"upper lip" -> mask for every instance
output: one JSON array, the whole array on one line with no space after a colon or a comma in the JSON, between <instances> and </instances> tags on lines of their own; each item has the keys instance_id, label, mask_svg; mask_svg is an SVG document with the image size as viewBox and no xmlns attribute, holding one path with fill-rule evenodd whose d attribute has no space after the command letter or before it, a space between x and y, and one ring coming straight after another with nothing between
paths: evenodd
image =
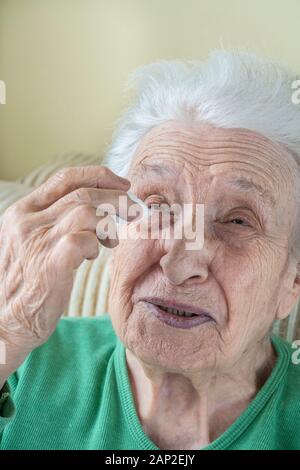
<instances>
[{"instance_id":1,"label":"upper lip","mask_svg":"<svg viewBox=\"0 0 300 470\"><path fill-rule=\"evenodd\" d=\"M144 301L145 301L156 305L179 310L182 311L186 311L195 314L195 315L204 316L204 315L209 317L214 318L212 314L206 310L203 309L190 304L178 302L173 301L156 297L145 297L145 298L138 299Z\"/></svg>"}]
</instances>

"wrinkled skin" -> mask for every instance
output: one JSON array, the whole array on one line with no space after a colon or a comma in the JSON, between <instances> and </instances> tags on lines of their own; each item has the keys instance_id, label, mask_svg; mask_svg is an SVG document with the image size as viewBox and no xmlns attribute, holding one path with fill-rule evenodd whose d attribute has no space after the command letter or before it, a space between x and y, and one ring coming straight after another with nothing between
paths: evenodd
<instances>
[{"instance_id":1,"label":"wrinkled skin","mask_svg":"<svg viewBox=\"0 0 300 470\"><path fill-rule=\"evenodd\" d=\"M83 168L65 168L32 193L9 208L4 215L0 233L0 340L6 344L6 365L0 365L0 390L8 376L19 366L33 349L45 342L54 330L68 303L73 283L73 271L86 259L95 259L99 252L99 241L96 235L96 227L103 218L96 215L96 209L100 203L110 203L118 210L119 195L128 199L128 205L132 204L126 194L130 186L130 181L120 178L105 167L92 166ZM107 240L103 239L102 243L106 246Z\"/></svg>"},{"instance_id":2,"label":"wrinkled skin","mask_svg":"<svg viewBox=\"0 0 300 470\"><path fill-rule=\"evenodd\" d=\"M289 244L293 233L296 214L295 188L299 185L296 163L287 150L256 133L241 129L219 129L203 124L192 124L172 121L153 129L141 141L130 170L131 189L149 205L157 203L199 203L205 205L205 238L203 250L185 251L185 240L122 240L114 250L109 310L115 330L127 347L127 357L138 413L145 431L161 449L189 449L203 447L222 433L244 410L269 375L276 359L269 337L269 331L274 320L288 315L299 294L299 280L297 276L297 259L289 256ZM160 297L198 306L211 312L214 320L190 329L175 328L162 322L152 314L143 299L150 296Z\"/></svg>"},{"instance_id":3,"label":"wrinkled skin","mask_svg":"<svg viewBox=\"0 0 300 470\"><path fill-rule=\"evenodd\" d=\"M199 203L205 205L205 240L203 250L185 251L185 240L121 240L117 247L115 241L103 240L105 246L114 247L109 311L116 332L125 344L128 367L138 414L145 431L161 449L191 449L203 447L222 433L241 414L270 374L276 358L269 339L269 331L274 319L286 317L299 295L296 257L288 256L296 213L295 189L299 185L295 161L286 150L257 134L245 130L217 129L207 125L168 122L152 131L143 138L133 160L129 176L132 190L149 205L157 203ZM0 234L0 338L7 346L7 366L0 366L0 387L32 350L48 339L68 303L73 281L73 271L85 260L97 257L99 243L95 233L99 220L94 210L101 202L109 202L118 208L118 196L126 194L130 184L103 167L65 169L5 212ZM157 296L202 307L210 312L213 320L191 329L181 329L168 326L152 315L142 298ZM141 221L131 221L129 225L134 233ZM255 193L249 183L262 186Z\"/></svg>"}]
</instances>

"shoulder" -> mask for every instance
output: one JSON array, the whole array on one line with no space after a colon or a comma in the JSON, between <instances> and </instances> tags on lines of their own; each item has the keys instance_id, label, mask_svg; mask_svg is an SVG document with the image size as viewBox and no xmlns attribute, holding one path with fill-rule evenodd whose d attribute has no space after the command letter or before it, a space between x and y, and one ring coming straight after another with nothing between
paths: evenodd
<instances>
[{"instance_id":1,"label":"shoulder","mask_svg":"<svg viewBox=\"0 0 300 470\"><path fill-rule=\"evenodd\" d=\"M90 318L65 318L60 320L55 331L45 343L31 352L19 369L9 378L9 384L17 407L19 419L17 423L20 428L34 418L34 430L43 430L44 421L62 423L70 423L75 422L75 427L79 419L89 419L85 416L91 416L94 411L94 407L98 407L105 387L109 385L113 377L115 352L118 344L118 339L114 332L109 316Z\"/></svg>"},{"instance_id":2,"label":"shoulder","mask_svg":"<svg viewBox=\"0 0 300 470\"><path fill-rule=\"evenodd\" d=\"M114 342L116 338L109 315L106 314L99 317L66 317L61 319L58 324L56 329L47 342L62 343L61 346L66 345L74 346L77 341L83 346L90 348L97 347L102 344L108 342Z\"/></svg>"}]
</instances>

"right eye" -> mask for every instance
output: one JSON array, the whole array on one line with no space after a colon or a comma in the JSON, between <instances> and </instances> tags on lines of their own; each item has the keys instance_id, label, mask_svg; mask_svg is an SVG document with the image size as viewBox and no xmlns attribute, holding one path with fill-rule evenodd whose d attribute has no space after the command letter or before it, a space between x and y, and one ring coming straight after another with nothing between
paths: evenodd
<instances>
[{"instance_id":1,"label":"right eye","mask_svg":"<svg viewBox=\"0 0 300 470\"><path fill-rule=\"evenodd\" d=\"M160 210L165 208L163 207L167 205L164 203L150 203L149 205L148 203L148 208L152 210Z\"/></svg>"},{"instance_id":2,"label":"right eye","mask_svg":"<svg viewBox=\"0 0 300 470\"><path fill-rule=\"evenodd\" d=\"M146 204L149 209L154 210L160 210L164 209L168 207L168 205L164 197L159 195L150 195L144 199L144 203Z\"/></svg>"}]
</instances>

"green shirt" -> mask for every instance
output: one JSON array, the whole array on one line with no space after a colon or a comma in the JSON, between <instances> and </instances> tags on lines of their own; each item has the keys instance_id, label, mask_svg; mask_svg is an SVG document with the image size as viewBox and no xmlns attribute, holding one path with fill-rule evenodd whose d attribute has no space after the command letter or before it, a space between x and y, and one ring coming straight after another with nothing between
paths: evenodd
<instances>
[{"instance_id":1,"label":"green shirt","mask_svg":"<svg viewBox=\"0 0 300 470\"><path fill-rule=\"evenodd\" d=\"M125 359L125 347L115 335L109 316L98 318L72 318L62 319L47 343L33 351L19 369L12 375L0 394L0 449L104 449L109 450L134 449L156 450L156 446L144 432L136 412ZM272 340L278 354L277 362L270 377L246 410L221 436L209 445L205 449L300 449L300 365L293 364L291 358L293 351L289 343L273 335Z\"/></svg>"}]
</instances>

